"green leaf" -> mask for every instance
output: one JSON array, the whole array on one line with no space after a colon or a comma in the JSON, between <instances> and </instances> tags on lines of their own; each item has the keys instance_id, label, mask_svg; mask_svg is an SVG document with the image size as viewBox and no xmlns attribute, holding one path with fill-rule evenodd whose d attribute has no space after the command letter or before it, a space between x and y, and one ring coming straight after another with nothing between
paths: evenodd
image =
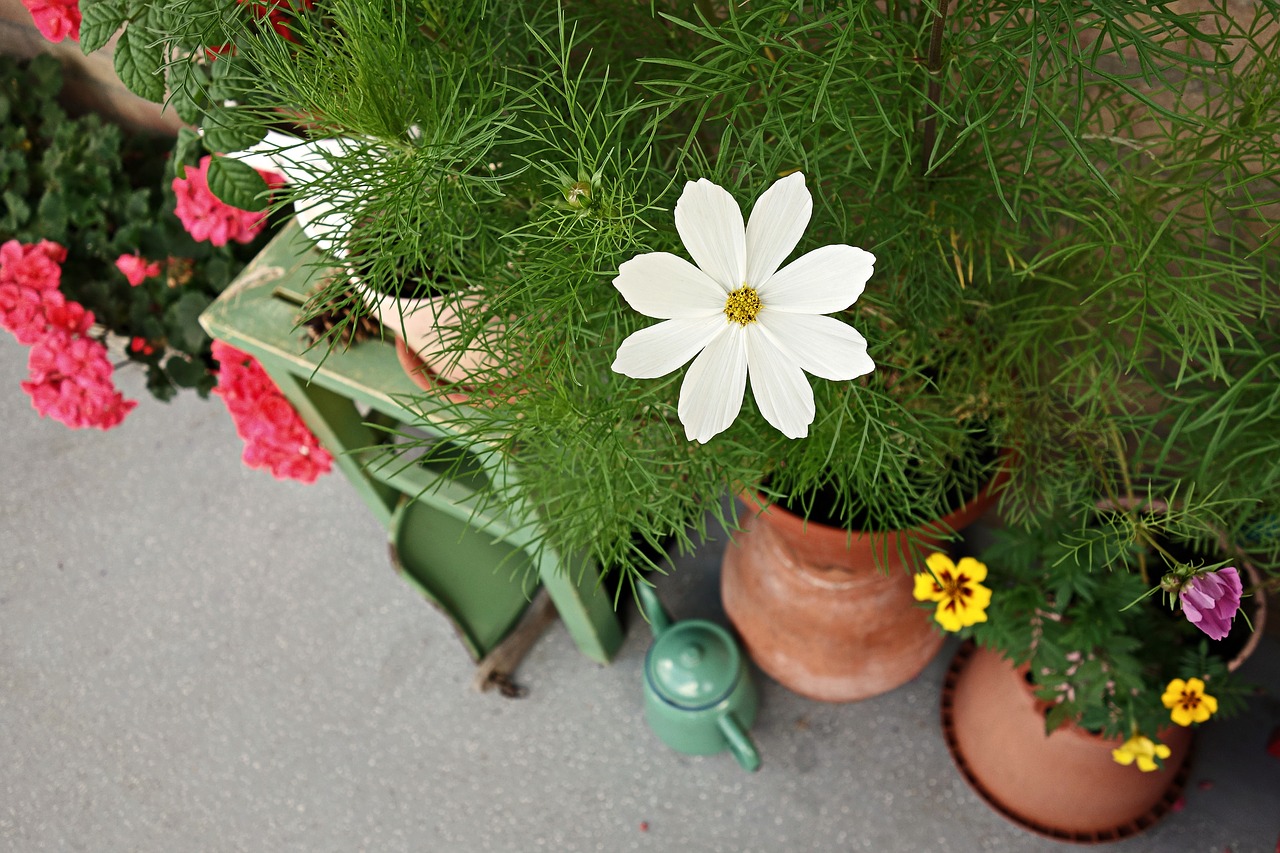
<instances>
[{"instance_id":1,"label":"green leaf","mask_svg":"<svg viewBox=\"0 0 1280 853\"><path fill-rule=\"evenodd\" d=\"M148 391L157 399L161 401L171 400L176 395L178 390L161 365L157 363L146 363L146 386Z\"/></svg>"},{"instance_id":2,"label":"green leaf","mask_svg":"<svg viewBox=\"0 0 1280 853\"><path fill-rule=\"evenodd\" d=\"M265 191L267 187L265 182L255 169L237 160L221 156L213 156L208 171L208 181L210 190L220 199L231 206L250 211L260 211L266 208L267 202Z\"/></svg>"},{"instance_id":3,"label":"green leaf","mask_svg":"<svg viewBox=\"0 0 1280 853\"><path fill-rule=\"evenodd\" d=\"M161 71L163 64L163 51L161 42L153 38L147 30L132 24L124 29L115 50L114 61L116 73L128 89L143 98L158 103L162 102L165 94L165 82Z\"/></svg>"},{"instance_id":4,"label":"green leaf","mask_svg":"<svg viewBox=\"0 0 1280 853\"><path fill-rule=\"evenodd\" d=\"M213 255L205 262L205 274L209 287L215 292L222 292L242 267L241 263L235 262L225 255Z\"/></svg>"},{"instance_id":5,"label":"green leaf","mask_svg":"<svg viewBox=\"0 0 1280 853\"><path fill-rule=\"evenodd\" d=\"M127 21L124 9L117 0L80 0L81 23L79 33L81 50L87 55L103 47L110 39Z\"/></svg>"},{"instance_id":6,"label":"green leaf","mask_svg":"<svg viewBox=\"0 0 1280 853\"><path fill-rule=\"evenodd\" d=\"M188 124L198 124L202 116L204 106L209 102L205 92L207 81L202 70L193 62L179 62L169 67L170 103L181 119Z\"/></svg>"},{"instance_id":7,"label":"green leaf","mask_svg":"<svg viewBox=\"0 0 1280 853\"><path fill-rule=\"evenodd\" d=\"M50 99L57 96L61 90L63 82L62 64L54 57L48 54L42 54L32 59L28 68L27 83L32 86L34 97L39 100Z\"/></svg>"},{"instance_id":8,"label":"green leaf","mask_svg":"<svg viewBox=\"0 0 1280 853\"><path fill-rule=\"evenodd\" d=\"M241 96L243 85L247 78L244 67L246 61L237 55L229 54L220 57L211 64L211 78L209 86L209 97L215 101L235 100Z\"/></svg>"},{"instance_id":9,"label":"green leaf","mask_svg":"<svg viewBox=\"0 0 1280 853\"><path fill-rule=\"evenodd\" d=\"M50 238L60 242L65 239L65 234L68 224L67 198L62 192L48 191L40 200L37 207L37 217L43 229L47 229Z\"/></svg>"},{"instance_id":10,"label":"green leaf","mask_svg":"<svg viewBox=\"0 0 1280 853\"><path fill-rule=\"evenodd\" d=\"M174 384L179 387L194 388L200 385L208 379L208 369L200 360L182 356L175 354L165 362L165 370Z\"/></svg>"},{"instance_id":11,"label":"green leaf","mask_svg":"<svg viewBox=\"0 0 1280 853\"><path fill-rule=\"evenodd\" d=\"M199 353L208 341L208 336L199 323L199 316L212 301L208 295L189 291L168 308L165 316L166 324L172 331L169 337L170 341L175 347L190 353Z\"/></svg>"},{"instance_id":12,"label":"green leaf","mask_svg":"<svg viewBox=\"0 0 1280 853\"><path fill-rule=\"evenodd\" d=\"M212 108L206 114L202 127L206 149L220 153L229 153L243 151L263 139L266 133L266 127L262 122L253 118L247 113L220 108Z\"/></svg>"},{"instance_id":13,"label":"green leaf","mask_svg":"<svg viewBox=\"0 0 1280 853\"><path fill-rule=\"evenodd\" d=\"M27 221L31 215L31 209L25 200L11 190L6 189L3 194L6 210L5 216L0 220L6 231L18 231Z\"/></svg>"},{"instance_id":14,"label":"green leaf","mask_svg":"<svg viewBox=\"0 0 1280 853\"><path fill-rule=\"evenodd\" d=\"M201 146L200 136L189 128L184 127L179 129L171 162L173 172L176 177L185 178L185 167L197 162Z\"/></svg>"}]
</instances>

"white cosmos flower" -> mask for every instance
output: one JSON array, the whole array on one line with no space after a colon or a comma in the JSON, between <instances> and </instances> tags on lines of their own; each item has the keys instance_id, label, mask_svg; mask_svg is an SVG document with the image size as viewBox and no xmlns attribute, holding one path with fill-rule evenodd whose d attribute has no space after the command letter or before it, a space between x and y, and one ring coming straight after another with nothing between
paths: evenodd
<instances>
[{"instance_id":1,"label":"white cosmos flower","mask_svg":"<svg viewBox=\"0 0 1280 853\"><path fill-rule=\"evenodd\" d=\"M778 269L799 242L812 212L812 200L799 171L774 183L758 200L745 227L739 206L727 191L706 179L688 183L674 210L677 230L695 264L663 251L639 255L622 264L613 283L632 308L644 315L665 320L628 336L619 349L612 370L639 380L668 374L693 359L682 385L677 409L688 439L705 442L730 426L739 413L748 375L755 401L765 419L790 438L804 438L815 416L814 397L804 371L829 380L848 380L875 370L864 337L851 327L825 314L843 310L857 300L873 270L874 255L848 245L829 245L815 250Z\"/></svg>"}]
</instances>

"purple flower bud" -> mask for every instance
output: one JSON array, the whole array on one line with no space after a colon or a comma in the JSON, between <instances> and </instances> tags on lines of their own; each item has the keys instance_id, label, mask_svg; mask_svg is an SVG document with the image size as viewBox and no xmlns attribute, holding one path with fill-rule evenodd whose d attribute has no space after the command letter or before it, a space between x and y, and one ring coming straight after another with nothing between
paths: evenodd
<instances>
[{"instance_id":1,"label":"purple flower bud","mask_svg":"<svg viewBox=\"0 0 1280 853\"><path fill-rule=\"evenodd\" d=\"M1196 575L1184 586L1179 594L1183 611L1187 619L1212 639L1221 640L1228 634L1234 616L1240 605L1242 592L1242 585L1236 567L1227 567L1217 571Z\"/></svg>"}]
</instances>

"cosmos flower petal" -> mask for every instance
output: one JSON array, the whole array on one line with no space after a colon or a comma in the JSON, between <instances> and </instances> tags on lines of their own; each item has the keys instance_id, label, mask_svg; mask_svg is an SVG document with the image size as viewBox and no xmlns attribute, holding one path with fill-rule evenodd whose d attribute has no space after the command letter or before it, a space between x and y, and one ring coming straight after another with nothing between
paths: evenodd
<instances>
[{"instance_id":1,"label":"cosmos flower petal","mask_svg":"<svg viewBox=\"0 0 1280 853\"><path fill-rule=\"evenodd\" d=\"M759 410L766 421L793 439L806 436L815 417L814 395L805 371L839 382L874 370L861 334L837 320L819 315L847 308L860 294L875 264L872 255L849 246L832 246L812 252L769 276L795 247L812 213L812 200L798 172L777 182L759 198L749 228L744 226L741 211L729 192L704 179L687 183L674 212L676 228L696 267L669 253L650 253L632 258L621 266L613 283L634 310L665 321L629 337L620 348L612 369L635 378L656 378L693 359L681 388L678 412L689 438L704 442L728 427L739 413L748 377ZM757 280L744 280L749 266Z\"/></svg>"},{"instance_id":2,"label":"cosmos flower petal","mask_svg":"<svg viewBox=\"0 0 1280 853\"><path fill-rule=\"evenodd\" d=\"M1194 584L1185 588L1182 595L1183 599L1198 609L1210 609L1214 606L1216 599L1214 596L1207 594L1204 590L1208 584L1201 584L1199 588Z\"/></svg>"},{"instance_id":3,"label":"cosmos flower petal","mask_svg":"<svg viewBox=\"0 0 1280 853\"><path fill-rule=\"evenodd\" d=\"M730 426L740 411L746 383L747 363L745 352L745 335L739 330L721 321L721 332L709 342L690 367L682 384L677 413L685 427L687 438L704 443Z\"/></svg>"},{"instance_id":4,"label":"cosmos flower petal","mask_svg":"<svg viewBox=\"0 0 1280 853\"><path fill-rule=\"evenodd\" d=\"M812 211L812 200L802 173L796 172L776 182L760 196L752 209L746 229L746 265L744 282L753 285L765 282L773 275L798 244L809 222Z\"/></svg>"},{"instance_id":5,"label":"cosmos flower petal","mask_svg":"<svg viewBox=\"0 0 1280 853\"><path fill-rule=\"evenodd\" d=\"M719 333L728 328L723 316L712 317L672 319L640 330L632 334L621 344L612 367L613 371L638 379L658 378L677 369L696 355Z\"/></svg>"},{"instance_id":6,"label":"cosmos flower petal","mask_svg":"<svg viewBox=\"0 0 1280 853\"><path fill-rule=\"evenodd\" d=\"M613 284L633 309L644 315L661 319L722 315L725 305L726 291L698 267L675 255L663 251L639 255L623 263Z\"/></svg>"},{"instance_id":7,"label":"cosmos flower petal","mask_svg":"<svg viewBox=\"0 0 1280 853\"><path fill-rule=\"evenodd\" d=\"M745 229L740 208L729 192L704 178L687 184L675 208L674 217L677 230L686 249L698 267L724 288L726 293L742 286L745 267Z\"/></svg>"},{"instance_id":8,"label":"cosmos flower petal","mask_svg":"<svg viewBox=\"0 0 1280 853\"><path fill-rule=\"evenodd\" d=\"M1228 567L1194 576L1182 589L1179 594L1184 614L1188 620L1213 640L1221 640L1227 636L1241 601L1242 587L1237 568Z\"/></svg>"},{"instance_id":9,"label":"cosmos flower petal","mask_svg":"<svg viewBox=\"0 0 1280 853\"><path fill-rule=\"evenodd\" d=\"M824 316L773 312L766 309L759 318L759 324L779 348L785 352L804 370L816 376L831 380L848 380L872 372L876 366L867 353L867 343L863 336L847 324L833 318Z\"/></svg>"},{"instance_id":10,"label":"cosmos flower petal","mask_svg":"<svg viewBox=\"0 0 1280 853\"><path fill-rule=\"evenodd\" d=\"M875 259L873 255L861 249L845 245L828 245L807 253L778 271L758 288L761 299L771 310L808 314L827 314L846 309L856 301L873 271Z\"/></svg>"},{"instance_id":11,"label":"cosmos flower petal","mask_svg":"<svg viewBox=\"0 0 1280 853\"><path fill-rule=\"evenodd\" d=\"M794 439L805 437L815 416L815 405L812 389L800 366L775 345L758 323L746 327L746 356L753 396L763 417L768 422L788 437Z\"/></svg>"}]
</instances>

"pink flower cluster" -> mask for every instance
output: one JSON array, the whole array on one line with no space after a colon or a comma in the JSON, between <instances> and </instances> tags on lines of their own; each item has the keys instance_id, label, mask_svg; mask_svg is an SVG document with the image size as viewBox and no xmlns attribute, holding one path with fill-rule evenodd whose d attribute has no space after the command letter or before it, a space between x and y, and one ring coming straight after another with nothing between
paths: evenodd
<instances>
[{"instance_id":1,"label":"pink flower cluster","mask_svg":"<svg viewBox=\"0 0 1280 853\"><path fill-rule=\"evenodd\" d=\"M293 478L305 483L313 483L318 476L331 470L332 457L321 445L257 361L250 356L220 341L214 341L213 355L220 365L214 392L223 398L235 423L238 435L246 442L242 459L250 468L268 468L277 479Z\"/></svg>"},{"instance_id":2,"label":"pink flower cluster","mask_svg":"<svg viewBox=\"0 0 1280 853\"><path fill-rule=\"evenodd\" d=\"M208 186L208 170L212 157L206 154L200 161L198 168L185 167L185 177L172 179L172 187L177 199L175 213L194 240L207 241L216 246L222 246L233 240L242 243L250 243L266 226L266 213L246 211L226 204L215 196ZM284 184L283 176L259 169L260 174L272 188Z\"/></svg>"},{"instance_id":3,"label":"pink flower cluster","mask_svg":"<svg viewBox=\"0 0 1280 853\"><path fill-rule=\"evenodd\" d=\"M37 244L22 244L14 239L0 245L0 326L13 333L20 343L31 346L46 334L48 310L65 304L65 299L60 291L61 265L66 257L66 249L46 239Z\"/></svg>"},{"instance_id":4,"label":"pink flower cluster","mask_svg":"<svg viewBox=\"0 0 1280 853\"><path fill-rule=\"evenodd\" d=\"M116 267L126 278L130 285L135 287L140 285L148 278L158 276L162 270L159 262L150 262L140 254L133 254L121 254L116 261Z\"/></svg>"},{"instance_id":5,"label":"pink flower cluster","mask_svg":"<svg viewBox=\"0 0 1280 853\"><path fill-rule=\"evenodd\" d=\"M29 379L20 384L42 416L49 416L73 428L94 427L108 429L118 425L137 404L124 398L111 381L113 369L103 344L87 335L95 316L78 303L68 302L60 291L61 265L66 257L66 249L46 239L37 244L24 244L12 239L0 246L0 324L32 349L28 357Z\"/></svg>"},{"instance_id":6,"label":"pink flower cluster","mask_svg":"<svg viewBox=\"0 0 1280 853\"><path fill-rule=\"evenodd\" d=\"M81 22L81 13L79 7L79 0L20 0L31 14L37 30L47 39L53 42L61 42L65 37L78 42Z\"/></svg>"}]
</instances>

